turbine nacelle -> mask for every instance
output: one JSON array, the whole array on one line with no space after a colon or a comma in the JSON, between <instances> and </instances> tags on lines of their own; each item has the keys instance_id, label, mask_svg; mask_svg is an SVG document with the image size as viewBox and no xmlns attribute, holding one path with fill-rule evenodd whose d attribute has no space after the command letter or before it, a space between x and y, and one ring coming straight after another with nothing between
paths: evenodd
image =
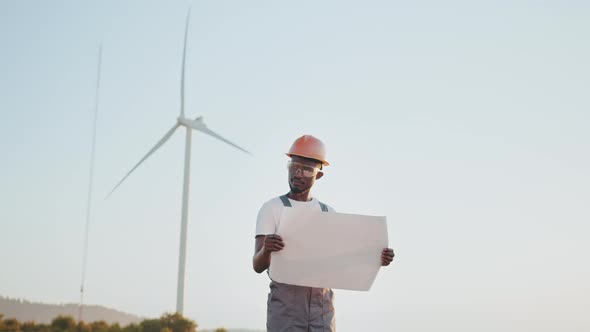
<instances>
[{"instance_id":1,"label":"turbine nacelle","mask_svg":"<svg viewBox=\"0 0 590 332\"><path fill-rule=\"evenodd\" d=\"M230 141L221 136L208 128L204 122L202 115L192 120L182 116L177 119L179 125L185 126L188 129L192 129L200 132L215 138L244 152L250 155L252 155L250 152Z\"/></svg>"},{"instance_id":2,"label":"turbine nacelle","mask_svg":"<svg viewBox=\"0 0 590 332\"><path fill-rule=\"evenodd\" d=\"M196 129L198 129L194 127L201 127L205 126L203 119L203 116L199 116L197 117L193 120L185 117L181 115L177 119L177 123L188 128Z\"/></svg>"},{"instance_id":3,"label":"turbine nacelle","mask_svg":"<svg viewBox=\"0 0 590 332\"><path fill-rule=\"evenodd\" d=\"M198 121L202 123L203 116L200 116L193 120L185 117L181 115L177 119L178 124L186 127L194 129L193 127L193 123L197 121Z\"/></svg>"}]
</instances>

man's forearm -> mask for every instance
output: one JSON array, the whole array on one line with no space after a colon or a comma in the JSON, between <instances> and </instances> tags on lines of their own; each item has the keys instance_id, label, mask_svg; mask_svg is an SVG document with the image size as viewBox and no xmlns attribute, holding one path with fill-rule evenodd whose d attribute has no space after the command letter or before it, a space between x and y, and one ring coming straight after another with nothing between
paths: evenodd
<instances>
[{"instance_id":1,"label":"man's forearm","mask_svg":"<svg viewBox=\"0 0 590 332\"><path fill-rule=\"evenodd\" d=\"M253 258L253 266L254 270L258 273L262 273L264 271L269 267L270 263L270 252L265 251L264 249L261 249L257 252L256 252Z\"/></svg>"}]
</instances>

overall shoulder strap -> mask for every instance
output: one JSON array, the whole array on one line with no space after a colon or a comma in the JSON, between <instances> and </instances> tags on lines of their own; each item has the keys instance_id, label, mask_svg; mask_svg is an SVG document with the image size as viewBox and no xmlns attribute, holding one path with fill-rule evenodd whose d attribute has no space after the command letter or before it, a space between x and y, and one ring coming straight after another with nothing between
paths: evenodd
<instances>
[{"instance_id":1,"label":"overall shoulder strap","mask_svg":"<svg viewBox=\"0 0 590 332\"><path fill-rule=\"evenodd\" d=\"M292 206L287 196L285 195L283 195L278 198L280 198L282 202L285 207L292 207Z\"/></svg>"},{"instance_id":2,"label":"overall shoulder strap","mask_svg":"<svg viewBox=\"0 0 590 332\"><path fill-rule=\"evenodd\" d=\"M324 212L328 212L328 209L327 205L319 201L318 201L320 205L322 211Z\"/></svg>"}]
</instances>

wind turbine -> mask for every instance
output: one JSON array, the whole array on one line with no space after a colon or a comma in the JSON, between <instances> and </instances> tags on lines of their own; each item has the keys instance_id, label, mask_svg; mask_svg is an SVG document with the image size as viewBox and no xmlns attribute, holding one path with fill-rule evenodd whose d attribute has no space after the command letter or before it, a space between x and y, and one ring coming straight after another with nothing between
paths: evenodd
<instances>
[{"instance_id":1,"label":"wind turbine","mask_svg":"<svg viewBox=\"0 0 590 332\"><path fill-rule=\"evenodd\" d=\"M164 135L155 145L117 184L109 194L107 198L113 193L134 170L164 144L165 144L178 128L182 126L186 128L185 151L184 174L181 219L181 225L179 254L178 277L177 299L176 312L182 314L184 303L184 282L185 270L186 248L186 239L188 212L189 189L190 177L191 145L192 130L195 130L220 140L246 153L251 155L251 153L214 132L207 127L200 116L193 120L186 118L184 109L185 89L185 73L186 51L187 39L190 16L190 8L187 15L185 30L181 76L180 99L180 116L176 119L176 123Z\"/></svg>"},{"instance_id":2,"label":"wind turbine","mask_svg":"<svg viewBox=\"0 0 590 332\"><path fill-rule=\"evenodd\" d=\"M80 293L80 300L78 316L78 322L82 321L83 317L84 293L84 287L86 271L88 247L88 241L89 227L91 215L92 190L93 184L94 162L95 152L96 132L98 111L100 79L101 73L102 51L102 44L99 47L97 75L95 94L95 98L93 129L93 133L91 147L91 155L89 175L89 189L87 199L87 206L86 217L85 234L83 252L82 267Z\"/></svg>"}]
</instances>

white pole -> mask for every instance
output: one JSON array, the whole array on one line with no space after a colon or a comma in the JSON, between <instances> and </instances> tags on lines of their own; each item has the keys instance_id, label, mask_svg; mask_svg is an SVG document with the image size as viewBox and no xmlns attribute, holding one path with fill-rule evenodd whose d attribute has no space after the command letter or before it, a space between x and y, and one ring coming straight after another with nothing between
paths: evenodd
<instances>
[{"instance_id":1,"label":"white pole","mask_svg":"<svg viewBox=\"0 0 590 332\"><path fill-rule=\"evenodd\" d=\"M192 128L186 127L185 158L183 192L182 202L181 223L180 242L179 257L178 280L177 300L176 313L183 314L184 298L184 281L185 273L186 251L186 240L187 232L188 210L189 194L190 178L191 145Z\"/></svg>"}]
</instances>

